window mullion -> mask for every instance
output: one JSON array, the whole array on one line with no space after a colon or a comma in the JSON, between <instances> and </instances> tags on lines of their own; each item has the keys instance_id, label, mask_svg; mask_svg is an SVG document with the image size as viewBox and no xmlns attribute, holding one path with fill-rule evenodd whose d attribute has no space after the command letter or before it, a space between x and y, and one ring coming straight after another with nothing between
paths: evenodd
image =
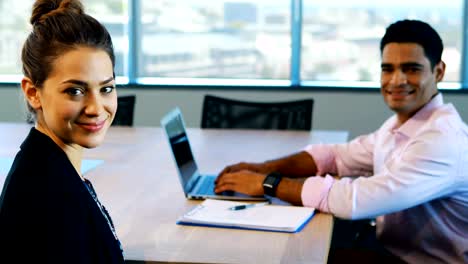
<instances>
[{"instance_id":1,"label":"window mullion","mask_svg":"<svg viewBox=\"0 0 468 264\"><path fill-rule=\"evenodd\" d=\"M127 70L128 80L129 84L136 84L139 70L139 57L140 59L139 52L141 49L141 37L142 39L141 30L141 5L140 0L128 0L128 42L127 65Z\"/></svg>"},{"instance_id":2,"label":"window mullion","mask_svg":"<svg viewBox=\"0 0 468 264\"><path fill-rule=\"evenodd\" d=\"M467 2L468 0L465 0L463 4L464 5L462 23L462 55L462 59L460 67L461 67L460 72L460 76L461 88L464 89L468 89L468 53L467 55L468 49L468 17L467 19L468 11L468 7Z\"/></svg>"},{"instance_id":3,"label":"window mullion","mask_svg":"<svg viewBox=\"0 0 468 264\"><path fill-rule=\"evenodd\" d=\"M291 86L299 86L300 82L301 46L302 20L302 0L291 0L291 63L290 70Z\"/></svg>"}]
</instances>

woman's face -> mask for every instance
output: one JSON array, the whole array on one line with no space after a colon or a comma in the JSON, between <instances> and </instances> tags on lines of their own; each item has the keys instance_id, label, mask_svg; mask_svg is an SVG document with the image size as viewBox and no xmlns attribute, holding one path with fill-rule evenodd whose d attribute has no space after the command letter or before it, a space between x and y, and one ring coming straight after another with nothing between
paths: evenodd
<instances>
[{"instance_id":1,"label":"woman's face","mask_svg":"<svg viewBox=\"0 0 468 264\"><path fill-rule=\"evenodd\" d=\"M80 47L62 55L55 60L51 74L45 81L42 88L37 89L37 106L30 102L37 113L37 128L50 137L60 146L79 146L87 148L94 148L101 143L114 117L117 107L117 98L112 62L106 51L85 47Z\"/></svg>"}]
</instances>

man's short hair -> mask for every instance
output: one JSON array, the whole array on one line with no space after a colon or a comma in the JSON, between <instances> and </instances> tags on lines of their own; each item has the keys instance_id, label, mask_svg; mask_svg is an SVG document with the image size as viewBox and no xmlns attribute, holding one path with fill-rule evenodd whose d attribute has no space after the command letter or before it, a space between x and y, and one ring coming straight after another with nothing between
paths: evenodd
<instances>
[{"instance_id":1,"label":"man's short hair","mask_svg":"<svg viewBox=\"0 0 468 264\"><path fill-rule=\"evenodd\" d=\"M380 46L381 55L386 44L393 42L400 43L415 43L422 46L426 57L429 59L432 68L441 61L441 59L443 48L443 43L438 33L428 24L424 22L416 20L400 20L387 27L386 32L381 41Z\"/></svg>"}]
</instances>

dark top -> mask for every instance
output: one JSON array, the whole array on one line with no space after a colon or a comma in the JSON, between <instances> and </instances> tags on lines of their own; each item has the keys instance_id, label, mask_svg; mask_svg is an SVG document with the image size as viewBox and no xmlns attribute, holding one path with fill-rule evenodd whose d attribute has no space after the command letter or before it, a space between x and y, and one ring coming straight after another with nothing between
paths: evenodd
<instances>
[{"instance_id":1,"label":"dark top","mask_svg":"<svg viewBox=\"0 0 468 264\"><path fill-rule=\"evenodd\" d=\"M98 204L91 194L92 187L83 182L66 155L49 137L32 128L22 145L7 176L0 199L0 263L124 263L123 254L121 250L120 243L113 233L110 225L111 221L105 210L101 210Z\"/></svg>"}]
</instances>

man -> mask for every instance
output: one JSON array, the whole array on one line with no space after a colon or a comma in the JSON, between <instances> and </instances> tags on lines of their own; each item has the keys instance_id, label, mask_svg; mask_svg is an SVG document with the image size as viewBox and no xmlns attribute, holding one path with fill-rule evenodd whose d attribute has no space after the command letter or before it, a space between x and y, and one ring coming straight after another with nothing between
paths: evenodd
<instances>
[{"instance_id":1,"label":"man","mask_svg":"<svg viewBox=\"0 0 468 264\"><path fill-rule=\"evenodd\" d=\"M468 263L468 128L463 122L452 104L443 104L442 95L438 92L437 85L443 78L446 64L441 60L443 46L442 41L436 31L423 21L403 20L390 25L381 41L381 93L385 102L395 115L386 120L378 130L370 134L361 136L345 144L308 146L303 151L283 158L262 163L240 163L226 167L217 179L216 192L231 190L252 195L271 195L294 204L314 207L323 212L328 212L343 219L360 219L377 217L377 238L387 251L408 263ZM303 182L292 178L310 177Z\"/></svg>"}]
</instances>

